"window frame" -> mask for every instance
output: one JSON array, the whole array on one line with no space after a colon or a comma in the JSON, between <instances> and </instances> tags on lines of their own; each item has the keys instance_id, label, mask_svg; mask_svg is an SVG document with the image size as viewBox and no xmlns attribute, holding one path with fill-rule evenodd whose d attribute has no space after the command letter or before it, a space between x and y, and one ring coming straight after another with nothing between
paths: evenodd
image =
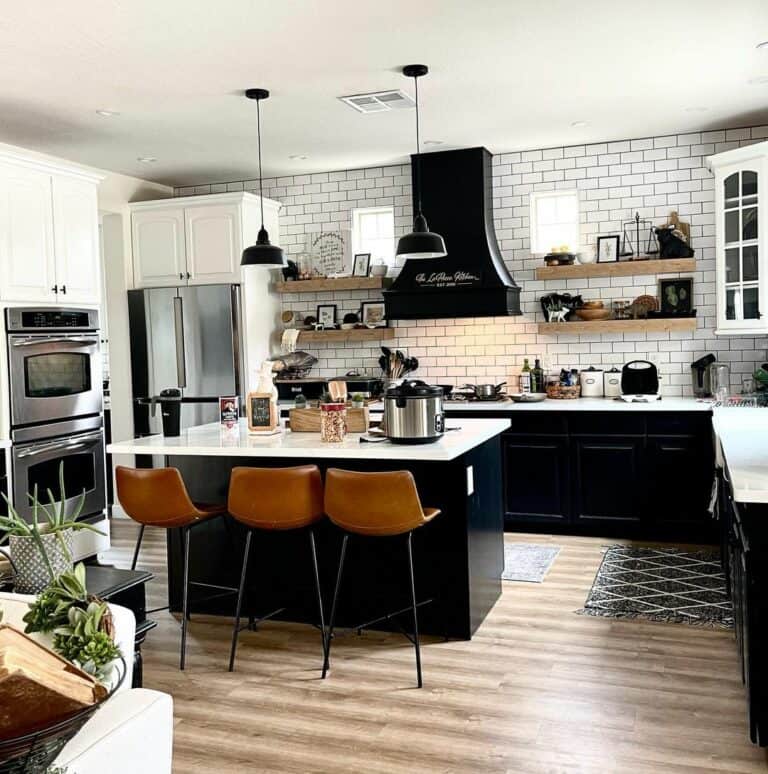
<instances>
[{"instance_id":1,"label":"window frame","mask_svg":"<svg viewBox=\"0 0 768 774\"><path fill-rule=\"evenodd\" d=\"M575 230L575 239L573 244L569 244L570 251L574 253L578 251L581 238L581 232L580 228L581 222L580 197L578 188L571 188L567 189L558 189L551 191L532 191L529 196L529 235L530 253L535 254L547 254L553 245L543 246L539 244L538 233L538 202L545 199L561 197L574 197L576 204L576 219L574 224Z\"/></svg>"},{"instance_id":2,"label":"window frame","mask_svg":"<svg viewBox=\"0 0 768 774\"><path fill-rule=\"evenodd\" d=\"M351 212L352 252L353 255L370 251L365 248L361 245L361 235L360 216L371 214L390 214L392 221L392 254L384 259L387 265L393 265L395 258L396 245L395 226L395 209L393 205L381 205L377 206L353 208ZM372 253L372 260L376 258Z\"/></svg>"}]
</instances>

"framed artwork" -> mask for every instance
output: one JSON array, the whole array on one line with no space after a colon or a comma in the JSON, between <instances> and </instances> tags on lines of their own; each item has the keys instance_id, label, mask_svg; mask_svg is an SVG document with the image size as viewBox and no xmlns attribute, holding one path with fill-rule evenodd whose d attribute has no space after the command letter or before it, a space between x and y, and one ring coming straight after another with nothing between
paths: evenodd
<instances>
[{"instance_id":1,"label":"framed artwork","mask_svg":"<svg viewBox=\"0 0 768 774\"><path fill-rule=\"evenodd\" d=\"M360 318L362 323L369 327L386 327L385 306L384 301L376 301L374 302L362 302L361 307Z\"/></svg>"},{"instance_id":2,"label":"framed artwork","mask_svg":"<svg viewBox=\"0 0 768 774\"><path fill-rule=\"evenodd\" d=\"M597 237L597 263L617 262L619 255L619 249L620 237L617 235L601 236Z\"/></svg>"},{"instance_id":3,"label":"framed artwork","mask_svg":"<svg viewBox=\"0 0 768 774\"><path fill-rule=\"evenodd\" d=\"M328 304L326 305L317 305L317 324L325 328L334 328L336 324L337 306Z\"/></svg>"},{"instance_id":4,"label":"framed artwork","mask_svg":"<svg viewBox=\"0 0 768 774\"><path fill-rule=\"evenodd\" d=\"M353 277L368 277L371 258L371 253L360 253L354 255L352 274Z\"/></svg>"},{"instance_id":5,"label":"framed artwork","mask_svg":"<svg viewBox=\"0 0 768 774\"><path fill-rule=\"evenodd\" d=\"M660 310L663 316L686 315L691 315L693 311L693 278L666 279L659 280L659 292Z\"/></svg>"}]
</instances>

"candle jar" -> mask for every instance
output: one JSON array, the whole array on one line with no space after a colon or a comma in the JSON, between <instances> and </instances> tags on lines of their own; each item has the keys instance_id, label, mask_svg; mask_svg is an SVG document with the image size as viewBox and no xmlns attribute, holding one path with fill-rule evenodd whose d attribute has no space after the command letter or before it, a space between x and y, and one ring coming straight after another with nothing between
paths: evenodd
<instances>
[{"instance_id":1,"label":"candle jar","mask_svg":"<svg viewBox=\"0 0 768 774\"><path fill-rule=\"evenodd\" d=\"M347 412L345 403L327 403L320 406L321 412L321 441L331 443L339 443L344 440L347 430Z\"/></svg>"}]
</instances>

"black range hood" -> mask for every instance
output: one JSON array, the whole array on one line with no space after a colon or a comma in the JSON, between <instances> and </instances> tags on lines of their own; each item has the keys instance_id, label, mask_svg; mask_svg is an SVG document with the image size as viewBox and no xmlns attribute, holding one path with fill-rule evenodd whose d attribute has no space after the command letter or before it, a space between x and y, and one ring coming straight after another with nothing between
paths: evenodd
<instances>
[{"instance_id":1,"label":"black range hood","mask_svg":"<svg viewBox=\"0 0 768 774\"><path fill-rule=\"evenodd\" d=\"M491 153L483 147L421 154L421 176L422 208L431 230L443 236L447 251L446 257L420 260L408 259L390 289L384 292L387 319L426 319L520 315L520 289L506 269L497 243L493 224L492 201ZM413 190L416 191L414 177L416 156L411 157Z\"/></svg>"}]
</instances>

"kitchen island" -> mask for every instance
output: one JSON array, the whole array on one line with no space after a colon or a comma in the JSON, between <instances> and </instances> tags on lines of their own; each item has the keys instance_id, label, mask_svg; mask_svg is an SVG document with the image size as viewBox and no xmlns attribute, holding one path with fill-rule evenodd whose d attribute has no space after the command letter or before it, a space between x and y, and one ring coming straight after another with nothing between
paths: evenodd
<instances>
[{"instance_id":1,"label":"kitchen island","mask_svg":"<svg viewBox=\"0 0 768 774\"><path fill-rule=\"evenodd\" d=\"M243 421L231 432L214 423L189 429L176 438L153 436L110 444L107 451L112 454L159 455L169 465L179 468L193 500L224 503L231 469L236 466L283 467L316 463L323 472L330 466L359 471L411 470L424 506L442 509L439 517L413 534L417 597L420 601L433 600L420 608L420 629L425 633L469 640L500 595L503 564L503 520L500 435L510 426L507 418L475 418L447 422L448 432L435 443L423 445L361 442L359 434L349 434L341 444L322 444L318 434L284 432L275 436L260 437L249 434ZM306 536L287 532L256 535L249 564L250 609L257 618L285 605L282 619L315 623L316 608ZM338 614L339 625L352 627L407 606L409 598L403 538L361 538L351 542L345 566L345 582ZM229 520L217 519L195 528L190 545L190 579L201 582L236 586L243 551L244 532ZM316 527L323 599L330 600L339 556L341 533L326 520ZM181 608L182 561L180 539L174 530L168 536L169 601L173 611ZM234 597L191 603L191 611L233 616ZM386 621L377 628L391 628Z\"/></svg>"}]
</instances>

